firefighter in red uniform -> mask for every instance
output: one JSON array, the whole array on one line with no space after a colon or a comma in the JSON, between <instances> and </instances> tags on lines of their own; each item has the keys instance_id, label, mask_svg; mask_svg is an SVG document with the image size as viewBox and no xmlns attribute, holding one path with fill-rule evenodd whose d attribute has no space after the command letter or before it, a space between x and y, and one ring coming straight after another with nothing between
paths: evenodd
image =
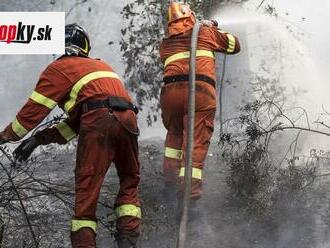
<instances>
[{"instance_id":1,"label":"firefighter in red uniform","mask_svg":"<svg viewBox=\"0 0 330 248\"><path fill-rule=\"evenodd\" d=\"M26 160L37 146L53 143L65 144L77 135L79 135L75 173L75 203L74 214L71 225L71 240L73 248L89 248L96 247L95 239L97 227L96 210L98 197L103 180L111 162L115 163L120 181L120 188L115 205L118 234L116 238L120 248L136 247L136 242L139 235L141 212L137 189L140 178L140 167L138 157L138 146L137 142L138 130L136 116L136 109L118 76L109 65L100 60L87 57L91 48L89 38L85 30L77 24L66 25L65 32L66 54L49 65L42 73L34 91L26 103L17 115L15 120L0 133L0 144L21 139L41 122L57 104L67 113L68 118L55 126L39 132L25 141L15 150L14 154L18 160Z\"/></svg>"},{"instance_id":2,"label":"firefighter in red uniform","mask_svg":"<svg viewBox=\"0 0 330 248\"><path fill-rule=\"evenodd\" d=\"M186 148L187 134L188 114L189 64L191 39L193 26L196 22L195 14L190 9L188 5L176 2L172 2L169 7L169 18L167 35L160 44L160 55L164 65L164 84L161 90L160 102L161 106L163 123L167 130L167 134L165 144L165 155L163 168L165 179L165 191L173 191L178 180L182 193L183 178L185 173L184 166L184 152ZM219 29L216 21L203 21L203 25L200 30L197 48L196 75L196 107L195 112L194 139L192 181L192 186L191 199L199 199L202 192L202 173L213 130L213 125L216 109L216 91L215 52L219 52L227 54L234 54L240 52L240 47L238 39L234 36Z\"/></svg>"}]
</instances>

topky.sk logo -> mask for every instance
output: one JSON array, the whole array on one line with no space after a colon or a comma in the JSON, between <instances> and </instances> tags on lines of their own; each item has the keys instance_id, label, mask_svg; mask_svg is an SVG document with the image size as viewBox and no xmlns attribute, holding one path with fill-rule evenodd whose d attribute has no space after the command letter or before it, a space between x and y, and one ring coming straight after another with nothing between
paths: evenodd
<instances>
[{"instance_id":1,"label":"topky.sk logo","mask_svg":"<svg viewBox=\"0 0 330 248\"><path fill-rule=\"evenodd\" d=\"M37 25L25 25L21 22L20 22L16 25L1 25L0 23L0 42L12 43L30 43L32 39L35 40L51 40L51 33L52 29L53 28L48 25L47 26L43 28L41 27L36 30L36 26ZM37 31L36 33L35 30Z\"/></svg>"},{"instance_id":2,"label":"topky.sk logo","mask_svg":"<svg viewBox=\"0 0 330 248\"><path fill-rule=\"evenodd\" d=\"M0 12L0 54L63 54L65 49L64 47L65 35L65 12Z\"/></svg>"}]
</instances>

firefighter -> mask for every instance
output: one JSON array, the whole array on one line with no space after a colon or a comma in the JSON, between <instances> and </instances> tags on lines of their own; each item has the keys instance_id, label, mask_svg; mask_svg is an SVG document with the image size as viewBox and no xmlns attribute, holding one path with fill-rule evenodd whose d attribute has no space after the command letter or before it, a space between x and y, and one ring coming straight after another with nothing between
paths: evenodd
<instances>
[{"instance_id":1,"label":"firefighter","mask_svg":"<svg viewBox=\"0 0 330 248\"><path fill-rule=\"evenodd\" d=\"M160 53L161 59L164 64L164 84L161 89L160 102L162 113L163 124L167 130L165 145L165 154L163 168L165 180L165 192L169 197L179 181L179 193L183 191L183 180L185 172L184 167L184 154L187 144L188 112L189 66L191 37L196 18L188 5L178 2L174 2L169 5L168 15L168 27L167 34L160 45ZM208 150L213 130L213 125L216 109L216 91L215 52L230 54L234 54L240 52L240 45L238 39L234 36L219 29L216 21L210 21L204 20L198 38L196 65L196 102L194 132L194 140L192 172L192 184L191 199L196 200L201 197L202 189L202 178L204 163Z\"/></svg>"},{"instance_id":2,"label":"firefighter","mask_svg":"<svg viewBox=\"0 0 330 248\"><path fill-rule=\"evenodd\" d=\"M140 166L138 158L138 146L137 141L138 131L136 115L137 111L117 74L113 71L112 67L100 60L88 57L91 47L87 32L77 24L70 24L65 27L65 54L47 67L42 73L35 89L25 105L18 113L15 120L0 133L0 144L10 141L17 141L21 139L42 121L57 104L67 113L68 118L53 127L42 130L24 141L14 152L15 157L21 161L26 160L37 146L53 143L65 144L79 134L75 175L75 201L74 214L71 224L71 240L73 248L89 248L96 247L95 239L97 228L96 210L99 193L103 180L111 162L115 163L120 181L120 187L115 206L117 217L117 232L116 239L120 248L136 247L136 242L139 235L141 212L137 189L140 178Z\"/></svg>"}]
</instances>

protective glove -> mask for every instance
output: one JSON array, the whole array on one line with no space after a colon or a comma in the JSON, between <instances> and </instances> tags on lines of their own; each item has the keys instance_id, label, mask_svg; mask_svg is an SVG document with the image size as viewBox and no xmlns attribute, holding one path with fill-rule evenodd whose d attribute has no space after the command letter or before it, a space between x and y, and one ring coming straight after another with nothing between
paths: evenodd
<instances>
[{"instance_id":1,"label":"protective glove","mask_svg":"<svg viewBox=\"0 0 330 248\"><path fill-rule=\"evenodd\" d=\"M1 138L0 139L0 145L5 144L7 141Z\"/></svg>"},{"instance_id":2,"label":"protective glove","mask_svg":"<svg viewBox=\"0 0 330 248\"><path fill-rule=\"evenodd\" d=\"M34 136L31 137L25 140L14 150L13 154L16 160L17 160L20 162L25 161L29 158L32 153L40 144L40 143L36 137Z\"/></svg>"},{"instance_id":3,"label":"protective glove","mask_svg":"<svg viewBox=\"0 0 330 248\"><path fill-rule=\"evenodd\" d=\"M201 21L202 25L209 27L218 27L218 22L215 20L203 20Z\"/></svg>"},{"instance_id":4,"label":"protective glove","mask_svg":"<svg viewBox=\"0 0 330 248\"><path fill-rule=\"evenodd\" d=\"M8 141L4 136L2 131L0 134L0 145L2 145L8 142Z\"/></svg>"}]
</instances>

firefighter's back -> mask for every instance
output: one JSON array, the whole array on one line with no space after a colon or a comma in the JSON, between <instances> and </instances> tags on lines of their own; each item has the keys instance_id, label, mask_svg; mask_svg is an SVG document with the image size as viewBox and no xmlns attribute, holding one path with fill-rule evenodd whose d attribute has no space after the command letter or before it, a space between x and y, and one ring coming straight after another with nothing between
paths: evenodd
<instances>
[{"instance_id":1,"label":"firefighter's back","mask_svg":"<svg viewBox=\"0 0 330 248\"><path fill-rule=\"evenodd\" d=\"M64 56L49 66L53 67L62 73L68 80L68 84L67 86L72 88L69 92L67 99L70 99L70 94L73 90L78 92L76 105L90 99L100 99L109 96L117 96L125 98L128 101L132 101L131 100L118 75L116 74L111 66L101 60L87 57L69 56ZM81 80L84 78L85 76L85 80Z\"/></svg>"}]
</instances>

